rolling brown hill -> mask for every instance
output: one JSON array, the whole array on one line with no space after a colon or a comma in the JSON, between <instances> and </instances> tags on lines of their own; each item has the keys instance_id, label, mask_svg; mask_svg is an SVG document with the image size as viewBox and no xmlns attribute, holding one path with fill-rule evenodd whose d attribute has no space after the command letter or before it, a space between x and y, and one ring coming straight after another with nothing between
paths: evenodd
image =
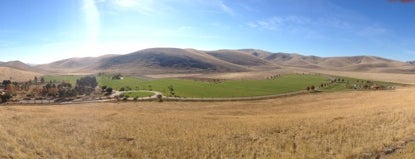
<instances>
[{"instance_id":1,"label":"rolling brown hill","mask_svg":"<svg viewBox=\"0 0 415 159\"><path fill-rule=\"evenodd\" d=\"M331 57L306 56L293 53L273 53L261 50L255 49L225 50L206 51L191 49L167 48L151 48L123 55L108 55L97 57L74 58L66 59L38 66L32 67L17 61L4 63L0 63L0 66L29 71L51 73L87 73L110 72L116 72L132 74L153 74L176 73L206 73L213 72L217 73L234 72L245 72L263 70L269 70L287 67L292 68L300 68L330 70L370 72L385 72L410 73L415 72L415 66L409 63L391 60L379 57L369 56Z\"/></svg>"},{"instance_id":2,"label":"rolling brown hill","mask_svg":"<svg viewBox=\"0 0 415 159\"><path fill-rule=\"evenodd\" d=\"M119 55L103 55L105 56L94 57L74 58L67 59L61 60L47 64L46 64L35 66L35 68L52 73L86 73L90 72L96 68L101 62L102 61L108 58L112 58L117 56Z\"/></svg>"},{"instance_id":3,"label":"rolling brown hill","mask_svg":"<svg viewBox=\"0 0 415 159\"><path fill-rule=\"evenodd\" d=\"M29 71L19 70L21 69L16 69L8 67L0 67L0 80L9 80L18 81L20 82L27 81L34 78L35 76L39 76L42 75L41 73Z\"/></svg>"},{"instance_id":4,"label":"rolling brown hill","mask_svg":"<svg viewBox=\"0 0 415 159\"><path fill-rule=\"evenodd\" d=\"M9 61L7 62L0 62L0 67L7 67L20 70L29 71L37 71L36 69L31 66L24 63L20 61Z\"/></svg>"},{"instance_id":5,"label":"rolling brown hill","mask_svg":"<svg viewBox=\"0 0 415 159\"><path fill-rule=\"evenodd\" d=\"M281 66L290 67L309 68L324 69L328 70L351 71L359 71L392 72L407 73L412 72L415 68L413 64L372 56L360 56L338 57L326 57L310 56L306 56L298 54L280 53L272 53L262 52L260 57L265 60Z\"/></svg>"},{"instance_id":6,"label":"rolling brown hill","mask_svg":"<svg viewBox=\"0 0 415 159\"><path fill-rule=\"evenodd\" d=\"M108 70L132 73L136 72L143 73L157 73L172 72L176 73L179 72L183 73L194 72L224 72L247 71L247 69L243 66L227 62L228 61L221 60L209 55L206 52L192 49L163 48L155 48L151 49L147 49L128 54L105 59L101 60L100 64L97 65L96 70L106 71Z\"/></svg>"},{"instance_id":7,"label":"rolling brown hill","mask_svg":"<svg viewBox=\"0 0 415 159\"><path fill-rule=\"evenodd\" d=\"M259 58L253 54L247 54L246 52L239 50L219 50L215 51L210 51L206 53L217 58L224 61L235 64L245 66L254 66L271 65L272 63L263 59Z\"/></svg>"}]
</instances>

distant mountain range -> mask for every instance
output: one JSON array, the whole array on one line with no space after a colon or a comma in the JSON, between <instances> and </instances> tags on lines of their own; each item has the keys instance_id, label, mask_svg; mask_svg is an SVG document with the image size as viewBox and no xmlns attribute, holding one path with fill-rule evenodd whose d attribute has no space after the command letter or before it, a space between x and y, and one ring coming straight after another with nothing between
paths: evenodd
<instances>
[{"instance_id":1,"label":"distant mountain range","mask_svg":"<svg viewBox=\"0 0 415 159\"><path fill-rule=\"evenodd\" d=\"M333 57L303 56L305 55L286 53L273 53L261 50L253 49L229 50L206 51L191 49L165 48L151 48L123 55L108 55L97 57L75 58L66 59L46 64L31 66L18 61L0 62L0 67L6 67L18 70L45 74L52 73L87 73L110 72L116 72L132 74L148 74L171 73L198 73L221 72L239 72L261 70L276 69L285 67L300 68L308 68L347 71L361 71L380 72L403 73L411 73L415 72L415 62L402 62L379 57L369 56Z\"/></svg>"}]
</instances>

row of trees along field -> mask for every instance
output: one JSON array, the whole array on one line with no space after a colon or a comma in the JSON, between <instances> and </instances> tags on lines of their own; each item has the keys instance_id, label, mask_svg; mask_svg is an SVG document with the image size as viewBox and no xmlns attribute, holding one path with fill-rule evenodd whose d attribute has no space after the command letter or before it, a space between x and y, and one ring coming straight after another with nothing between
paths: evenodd
<instances>
[{"instance_id":1,"label":"row of trees along field","mask_svg":"<svg viewBox=\"0 0 415 159\"><path fill-rule=\"evenodd\" d=\"M79 95L90 95L95 92L98 85L98 83L95 76L86 76L82 77L76 81L76 85L74 86L70 83L63 81L59 82L53 81L46 82L43 77L40 78L36 77L32 80L25 82L17 83L19 82L13 82L9 80L4 80L1 84L0 95L1 103L7 102L14 97L19 96L26 98L40 98L44 97L55 98L64 98L75 97Z\"/></svg>"},{"instance_id":2,"label":"row of trees along field","mask_svg":"<svg viewBox=\"0 0 415 159\"><path fill-rule=\"evenodd\" d=\"M333 78L335 79L331 79L329 82L321 83L318 88L322 88L327 87L335 83L344 83L345 81L345 79L341 78ZM308 87L307 85L306 90L310 92L310 91L313 92L317 89L317 87L313 85L309 86ZM347 80L346 82L348 82Z\"/></svg>"}]
</instances>

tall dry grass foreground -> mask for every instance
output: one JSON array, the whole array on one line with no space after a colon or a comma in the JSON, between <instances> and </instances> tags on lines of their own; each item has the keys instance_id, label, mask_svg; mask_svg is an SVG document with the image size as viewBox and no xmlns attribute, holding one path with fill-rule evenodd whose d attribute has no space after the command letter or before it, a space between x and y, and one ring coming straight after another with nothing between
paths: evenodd
<instances>
[{"instance_id":1,"label":"tall dry grass foreground","mask_svg":"<svg viewBox=\"0 0 415 159\"><path fill-rule=\"evenodd\" d=\"M119 103L46 106L0 106L0 158L256 158L356 158L362 155L382 151L386 148L404 139L412 136L415 132L415 88L404 88L392 91L359 91L311 94L268 100L243 102L191 103L170 102L162 103ZM409 147L401 151L405 153L397 157L410 157L414 152L414 148ZM394 153L387 157L394 157Z\"/></svg>"}]
</instances>

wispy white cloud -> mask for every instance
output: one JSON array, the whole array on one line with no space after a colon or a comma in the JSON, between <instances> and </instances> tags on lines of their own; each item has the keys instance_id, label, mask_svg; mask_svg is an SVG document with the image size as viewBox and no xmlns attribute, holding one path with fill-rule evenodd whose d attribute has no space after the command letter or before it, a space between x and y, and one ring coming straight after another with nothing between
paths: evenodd
<instances>
[{"instance_id":1,"label":"wispy white cloud","mask_svg":"<svg viewBox=\"0 0 415 159\"><path fill-rule=\"evenodd\" d=\"M351 29L353 26L350 22L343 20L335 16L331 16L333 17L328 17L320 18L312 23L317 24L319 25L333 28L342 29Z\"/></svg>"},{"instance_id":2,"label":"wispy white cloud","mask_svg":"<svg viewBox=\"0 0 415 159\"><path fill-rule=\"evenodd\" d=\"M113 0L112 2L116 5L120 7L128 8L135 7L138 5L138 1L136 0Z\"/></svg>"},{"instance_id":3,"label":"wispy white cloud","mask_svg":"<svg viewBox=\"0 0 415 159\"><path fill-rule=\"evenodd\" d=\"M258 20L257 21L248 23L248 26L255 28L272 30L276 30L284 28L286 29L290 27L300 26L317 27L315 26L343 29L351 28L351 26L348 22L340 20L341 19L335 18L321 18L317 19L317 20L306 17L300 16L275 16L270 18Z\"/></svg>"},{"instance_id":4,"label":"wispy white cloud","mask_svg":"<svg viewBox=\"0 0 415 159\"><path fill-rule=\"evenodd\" d=\"M255 7L250 4L241 3L237 5L241 8L246 12L252 13L256 13L260 12L260 9L259 9Z\"/></svg>"},{"instance_id":5,"label":"wispy white cloud","mask_svg":"<svg viewBox=\"0 0 415 159\"><path fill-rule=\"evenodd\" d=\"M107 0L107 4L108 2L115 10L120 11L127 11L139 13L139 14L147 16L158 15L165 13L173 9L166 4L166 1L145 0Z\"/></svg>"},{"instance_id":6,"label":"wispy white cloud","mask_svg":"<svg viewBox=\"0 0 415 159\"><path fill-rule=\"evenodd\" d=\"M282 23L280 18L276 17L272 17L272 18L260 20L253 22L248 23L248 26L254 28L270 30L275 30L280 27L281 23Z\"/></svg>"},{"instance_id":7,"label":"wispy white cloud","mask_svg":"<svg viewBox=\"0 0 415 159\"><path fill-rule=\"evenodd\" d=\"M276 16L247 23L246 25L251 28L262 30L266 30L276 32L280 32L296 34L300 34L304 37L320 37L320 39L323 37L332 37L337 35L357 36L365 38L371 38L384 35L388 35L391 31L385 27L381 25L377 24L377 25L367 23L359 23L359 21L348 19L341 18L334 15L329 17L322 17L315 19L303 16ZM336 35L331 34L331 31L335 32Z\"/></svg>"},{"instance_id":8,"label":"wispy white cloud","mask_svg":"<svg viewBox=\"0 0 415 159\"><path fill-rule=\"evenodd\" d=\"M229 4L222 0L213 0L209 1L199 0L101 0L110 5L114 12L119 12L126 11L130 12L134 12L138 13L142 15L149 16L169 15L173 13L183 12L185 13L181 7L186 6L191 7L190 11L191 10L197 8L199 12L215 13L226 14L232 16L236 15L236 10L232 8Z\"/></svg>"},{"instance_id":9,"label":"wispy white cloud","mask_svg":"<svg viewBox=\"0 0 415 159\"><path fill-rule=\"evenodd\" d=\"M356 32L358 33L358 35L367 37L380 36L388 34L390 31L387 29L383 27L379 26L367 26L362 28L361 27L360 31Z\"/></svg>"},{"instance_id":10,"label":"wispy white cloud","mask_svg":"<svg viewBox=\"0 0 415 159\"><path fill-rule=\"evenodd\" d=\"M85 24L85 42L88 47L92 47L89 45L95 45L98 43L100 34L100 14L98 9L96 5L96 1L94 0L83 0L83 8Z\"/></svg>"},{"instance_id":11,"label":"wispy white cloud","mask_svg":"<svg viewBox=\"0 0 415 159\"><path fill-rule=\"evenodd\" d=\"M269 30L277 31L287 27L288 26L297 25L301 25L305 24L310 23L310 20L306 18L302 17L294 16L287 16L283 17L279 16L275 16L270 18L260 20L253 22L248 23L248 26L254 28Z\"/></svg>"},{"instance_id":12,"label":"wispy white cloud","mask_svg":"<svg viewBox=\"0 0 415 159\"><path fill-rule=\"evenodd\" d=\"M235 11L230 7L224 3L224 2L220 0L220 1L217 2L217 4L223 12L224 12L232 16L236 15L235 14Z\"/></svg>"}]
</instances>

